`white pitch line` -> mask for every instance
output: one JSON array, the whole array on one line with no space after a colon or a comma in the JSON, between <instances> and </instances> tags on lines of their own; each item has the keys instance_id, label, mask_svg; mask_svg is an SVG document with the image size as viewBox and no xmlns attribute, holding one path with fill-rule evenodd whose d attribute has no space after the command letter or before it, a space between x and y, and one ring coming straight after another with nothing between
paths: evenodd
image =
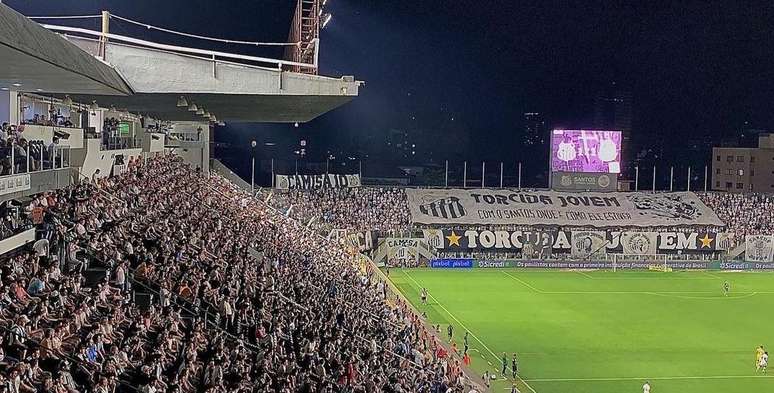
<instances>
[{"instance_id":1,"label":"white pitch line","mask_svg":"<svg viewBox=\"0 0 774 393\"><path fill-rule=\"evenodd\" d=\"M537 293L546 293L534 287L528 283L509 273L505 271L502 271L502 273L508 276L522 284Z\"/></svg>"},{"instance_id":2,"label":"white pitch line","mask_svg":"<svg viewBox=\"0 0 774 393\"><path fill-rule=\"evenodd\" d=\"M458 319L433 296L432 294L428 293L428 296L434 300L437 305L441 308L464 329L490 353L494 358L494 359L498 359L498 356L480 339ZM517 378L533 393L538 393L523 379L517 375ZM417 282L414 278L407 273L405 269L401 271L419 287L422 288L421 284Z\"/></svg>"},{"instance_id":3,"label":"white pitch line","mask_svg":"<svg viewBox=\"0 0 774 393\"><path fill-rule=\"evenodd\" d=\"M655 377L612 377L590 378L546 378L528 379L529 382L593 382L616 381L630 381L637 380L641 381L664 380L697 380L742 379L769 378L774 378L774 375L731 375L729 376L677 376Z\"/></svg>"},{"instance_id":4,"label":"white pitch line","mask_svg":"<svg viewBox=\"0 0 774 393\"><path fill-rule=\"evenodd\" d=\"M620 294L649 295L680 298L701 300L710 299L742 299L751 297L758 294L772 294L774 291L734 292L734 295L739 295L741 296L719 297L681 296L679 296L684 294L695 295L708 294L712 295L718 293L718 291L544 291L536 288L525 281L505 271L501 272L537 293L542 294L558 294L556 295L569 294L579 295L588 294Z\"/></svg>"},{"instance_id":5,"label":"white pitch line","mask_svg":"<svg viewBox=\"0 0 774 393\"><path fill-rule=\"evenodd\" d=\"M584 276L590 279L596 279L593 277L589 274L585 272L580 270L576 270L575 272Z\"/></svg>"}]
</instances>

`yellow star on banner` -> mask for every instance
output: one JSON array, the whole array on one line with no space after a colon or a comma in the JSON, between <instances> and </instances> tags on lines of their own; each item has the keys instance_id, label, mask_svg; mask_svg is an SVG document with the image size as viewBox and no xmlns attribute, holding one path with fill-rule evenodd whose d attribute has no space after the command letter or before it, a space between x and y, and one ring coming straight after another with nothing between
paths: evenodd
<instances>
[{"instance_id":1,"label":"yellow star on banner","mask_svg":"<svg viewBox=\"0 0 774 393\"><path fill-rule=\"evenodd\" d=\"M701 248L709 248L711 247L711 243L714 239L713 238L709 238L708 234L705 234L704 238L699 238L699 240L702 243Z\"/></svg>"},{"instance_id":2,"label":"yellow star on banner","mask_svg":"<svg viewBox=\"0 0 774 393\"><path fill-rule=\"evenodd\" d=\"M445 236L448 240L449 242L449 246L455 245L459 247L461 247L459 241L461 238L461 236L457 235L453 230L450 235L446 236Z\"/></svg>"}]
</instances>

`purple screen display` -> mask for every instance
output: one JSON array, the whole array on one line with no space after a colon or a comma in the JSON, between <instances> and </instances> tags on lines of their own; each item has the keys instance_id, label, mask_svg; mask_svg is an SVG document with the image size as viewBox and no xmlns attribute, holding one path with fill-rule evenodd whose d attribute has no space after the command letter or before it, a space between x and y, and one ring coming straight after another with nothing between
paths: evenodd
<instances>
[{"instance_id":1,"label":"purple screen display","mask_svg":"<svg viewBox=\"0 0 774 393\"><path fill-rule=\"evenodd\" d=\"M551 141L551 170L557 172L620 173L621 168L621 131L587 130L553 130Z\"/></svg>"}]
</instances>

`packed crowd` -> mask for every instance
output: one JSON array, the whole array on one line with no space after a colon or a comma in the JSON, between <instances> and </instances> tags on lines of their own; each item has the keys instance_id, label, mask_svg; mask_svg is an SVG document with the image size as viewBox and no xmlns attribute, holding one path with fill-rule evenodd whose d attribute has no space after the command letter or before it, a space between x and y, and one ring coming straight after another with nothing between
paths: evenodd
<instances>
[{"instance_id":1,"label":"packed crowd","mask_svg":"<svg viewBox=\"0 0 774 393\"><path fill-rule=\"evenodd\" d=\"M753 193L736 194L732 193L701 193L699 195L704 203L715 211L731 232L735 233L737 237L742 238L746 235L765 234L769 235L774 234L774 195L769 194Z\"/></svg>"},{"instance_id":2,"label":"packed crowd","mask_svg":"<svg viewBox=\"0 0 774 393\"><path fill-rule=\"evenodd\" d=\"M306 229L304 224L271 209L219 176L205 176L170 156L142 162L129 162L127 173L39 196L31 204L45 209L44 237L30 251L0 258L0 326L5 332L0 343L0 383L11 392L105 392L138 390L147 392L469 392L459 359L450 355L407 305L391 297L375 271L357 265L343 249ZM141 305L135 295L140 286L157 295L151 305ZM104 276L88 280L96 265L105 268Z\"/></svg>"},{"instance_id":3,"label":"packed crowd","mask_svg":"<svg viewBox=\"0 0 774 393\"><path fill-rule=\"evenodd\" d=\"M269 201L271 205L286 212L291 216L316 228L331 229L342 229L359 231L368 230L387 232L400 232L407 231L410 227L410 216L406 199L406 194L402 188L370 188L319 189L315 190L277 190Z\"/></svg>"},{"instance_id":4,"label":"packed crowd","mask_svg":"<svg viewBox=\"0 0 774 393\"><path fill-rule=\"evenodd\" d=\"M342 189L296 190L275 190L272 196L268 199L270 204L314 228L326 231L337 229L358 231L371 230L386 232L408 232L412 225L405 194L402 188L348 188ZM726 223L726 227L704 227L697 230L714 232L727 231L735 234L738 240L749 234L774 234L774 195L757 193L736 194L732 193L709 192L698 194L704 203L716 212L722 221ZM669 231L674 232L693 231L698 229L683 226L646 228L645 230L658 232ZM535 230L531 227L514 225L497 227L504 230ZM453 229L492 229L492 226L449 226ZM420 224L415 228L423 228Z\"/></svg>"}]
</instances>

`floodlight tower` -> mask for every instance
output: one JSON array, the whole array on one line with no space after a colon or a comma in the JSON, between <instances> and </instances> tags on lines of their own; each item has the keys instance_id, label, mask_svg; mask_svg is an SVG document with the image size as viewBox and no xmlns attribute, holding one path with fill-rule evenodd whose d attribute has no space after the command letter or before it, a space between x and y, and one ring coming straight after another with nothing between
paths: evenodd
<instances>
[{"instance_id":1,"label":"floodlight tower","mask_svg":"<svg viewBox=\"0 0 774 393\"><path fill-rule=\"evenodd\" d=\"M296 8L289 33L288 42L296 43L296 45L287 47L285 51L285 60L310 64L314 64L315 68L304 68L296 66L292 66L289 70L295 72L318 74L319 40L320 30L330 23L332 16L330 13L325 12L324 8L328 0L297 0Z\"/></svg>"}]
</instances>

